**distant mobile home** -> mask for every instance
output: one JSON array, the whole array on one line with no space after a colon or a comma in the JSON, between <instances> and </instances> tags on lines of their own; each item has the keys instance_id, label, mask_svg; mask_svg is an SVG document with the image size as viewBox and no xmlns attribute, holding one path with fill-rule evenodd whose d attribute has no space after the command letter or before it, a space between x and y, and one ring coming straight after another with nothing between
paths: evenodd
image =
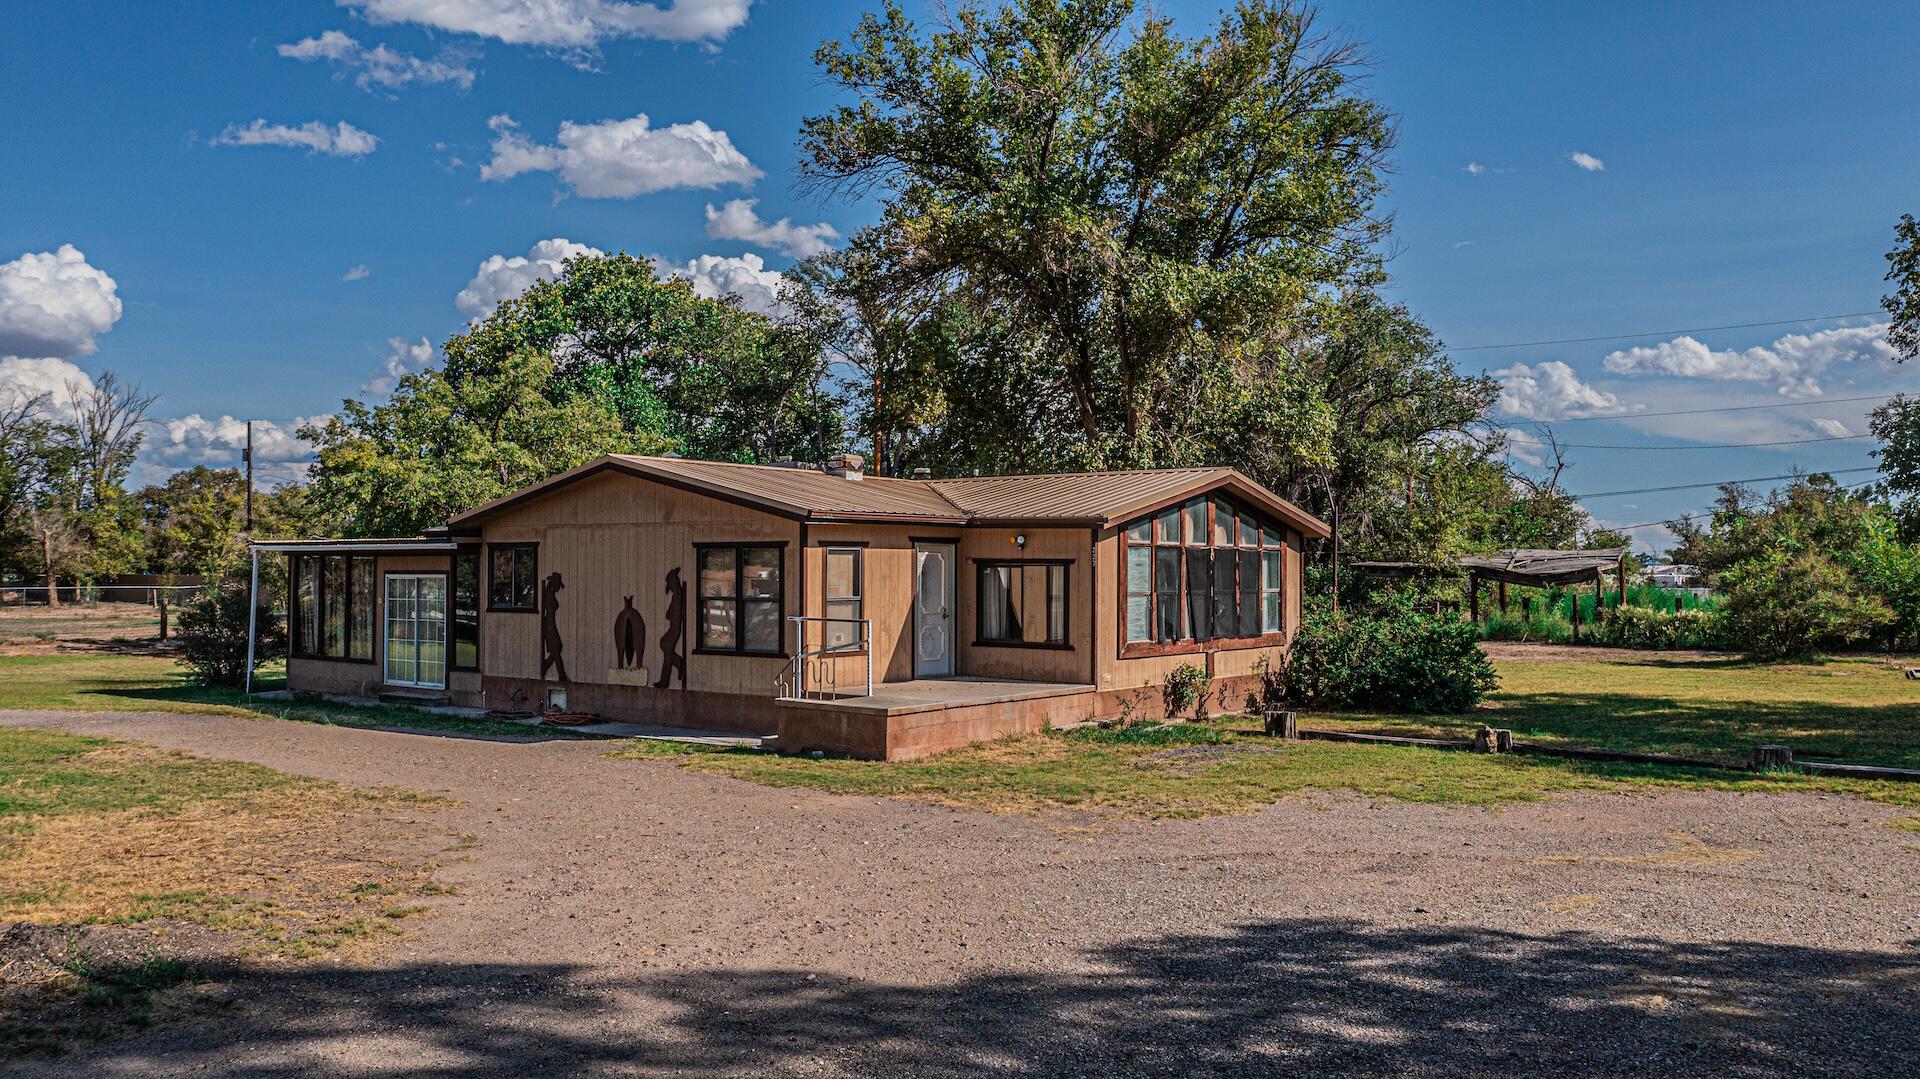
<instances>
[{"instance_id":1,"label":"distant mobile home","mask_svg":"<svg viewBox=\"0 0 1920 1079\"><path fill-rule=\"evenodd\" d=\"M1286 651L1299 622L1302 537L1327 535L1324 523L1231 468L1198 468L937 479L866 476L855 454L818 469L611 455L463 513L423 536L373 540L287 540L256 545L289 558L290 689L371 696L412 696L509 712L569 711L625 721L777 735L779 747L896 761L996 737L1118 713L1159 714L1159 686L1182 663L1209 670L1219 700L1236 703Z\"/></svg>"}]
</instances>

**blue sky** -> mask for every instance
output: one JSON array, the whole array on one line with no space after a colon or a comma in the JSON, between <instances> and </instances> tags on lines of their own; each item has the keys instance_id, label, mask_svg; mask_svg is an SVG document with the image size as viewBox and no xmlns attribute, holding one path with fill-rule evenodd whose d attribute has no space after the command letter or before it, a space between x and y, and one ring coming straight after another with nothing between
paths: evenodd
<instances>
[{"instance_id":1,"label":"blue sky","mask_svg":"<svg viewBox=\"0 0 1920 1079\"><path fill-rule=\"evenodd\" d=\"M0 51L0 358L0 380L37 387L112 368L162 395L142 478L185 464L234 462L232 417L272 421L264 456L297 461L303 450L277 432L420 363L472 313L578 245L653 255L705 287L756 290L800 253L870 222L872 206L818 203L792 185L797 122L833 100L810 64L814 46L851 28L862 3L682 0L667 10L606 0L554 0L543 7L571 19L527 20L523 0L286 0L275 4L25 3L11 8ZM1920 37L1920 10L1911 4L1579 5L1327 3L1321 24L1366 43L1371 91L1401 118L1389 207L1397 219L1392 289L1453 346L1495 345L1875 312L1894 221L1920 209L1920 126L1912 122L1911 42ZM1864 439L1745 449L1589 449L1795 440L1863 433L1866 402L1834 400L1912 390L1918 371L1889 363L1869 317L1587 343L1458 351L1460 365L1504 379L1503 420L1625 413L1626 418L1555 423L1569 449L1568 489L1588 493L1870 464ZM1600 520L1633 524L1700 508L1705 490L1590 499ZM1211 20L1219 3L1163 4L1191 34ZM1786 402L1796 407L1672 416L1638 414Z\"/></svg>"}]
</instances>

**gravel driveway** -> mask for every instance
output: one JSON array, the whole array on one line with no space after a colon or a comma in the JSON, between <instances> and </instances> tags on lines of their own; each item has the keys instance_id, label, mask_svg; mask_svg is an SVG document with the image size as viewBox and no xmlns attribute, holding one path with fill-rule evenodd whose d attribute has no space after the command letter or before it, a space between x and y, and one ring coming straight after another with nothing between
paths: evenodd
<instances>
[{"instance_id":1,"label":"gravel driveway","mask_svg":"<svg viewBox=\"0 0 1920 1079\"><path fill-rule=\"evenodd\" d=\"M242 1007L218 1023L166 1028L19 1073L70 1076L603 1074L1012 1075L1370 1074L1917 1074L1920 1066L1920 834L1886 826L1899 811L1839 796L1583 795L1492 811L1325 796L1297 797L1252 815L1180 822L1113 822L1090 816L999 817L902 801L776 790L648 762L606 760L594 742L518 744L224 717L9 714L0 721L127 738L363 785L394 784L456 796L445 823L478 839L437 875L458 890L373 968L301 967L256 977L236 988Z\"/></svg>"}]
</instances>

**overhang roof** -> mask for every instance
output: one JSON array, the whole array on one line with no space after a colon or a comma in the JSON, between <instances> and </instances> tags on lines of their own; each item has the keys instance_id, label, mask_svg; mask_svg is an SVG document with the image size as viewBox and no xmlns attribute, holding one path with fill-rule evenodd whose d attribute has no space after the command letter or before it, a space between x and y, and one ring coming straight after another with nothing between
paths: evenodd
<instances>
[{"instance_id":1,"label":"overhang roof","mask_svg":"<svg viewBox=\"0 0 1920 1079\"><path fill-rule=\"evenodd\" d=\"M335 551L366 552L448 551L458 549L456 540L444 537L409 537L346 539L314 539L258 540L249 542L253 549L270 552Z\"/></svg>"},{"instance_id":2,"label":"overhang roof","mask_svg":"<svg viewBox=\"0 0 1920 1079\"><path fill-rule=\"evenodd\" d=\"M447 527L460 531L513 507L594 474L610 471L639 476L801 520L949 524L1075 524L1109 526L1200 493L1221 489L1308 534L1324 538L1330 531L1323 522L1231 468L1197 468L1069 473L928 480L870 476L855 480L807 468L703 461L680 458L611 455L454 516Z\"/></svg>"},{"instance_id":3,"label":"overhang roof","mask_svg":"<svg viewBox=\"0 0 1920 1079\"><path fill-rule=\"evenodd\" d=\"M1588 550L1512 549L1486 556L1472 555L1460 557L1450 572L1424 563L1376 561L1356 562L1352 567L1356 572L1384 576L1437 576L1444 573L1464 571L1479 578L1529 586L1580 584L1593 580L1596 573L1617 567L1627 548Z\"/></svg>"}]
</instances>

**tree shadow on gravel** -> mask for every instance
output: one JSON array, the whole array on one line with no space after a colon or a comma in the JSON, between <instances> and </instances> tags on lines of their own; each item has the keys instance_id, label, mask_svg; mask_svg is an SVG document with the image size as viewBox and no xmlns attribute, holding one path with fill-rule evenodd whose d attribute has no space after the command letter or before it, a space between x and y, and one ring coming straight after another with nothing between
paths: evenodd
<instances>
[{"instance_id":1,"label":"tree shadow on gravel","mask_svg":"<svg viewBox=\"0 0 1920 1079\"><path fill-rule=\"evenodd\" d=\"M356 1076L825 1072L915 1075L1357 1074L1366 1075L1575 1074L1803 1075L1920 1073L1920 951L1886 954L1755 943L1696 945L1565 933L1541 938L1487 929L1378 927L1347 921L1300 919L1253 923L1221 934L1164 936L1093 953L1094 973L989 973L924 987L779 970L614 975L574 965L414 965L372 972L313 969L260 973L230 971L246 1007L215 1024L164 1030L27 1069L77 1075L210 1073L273 1076L327 1072L349 1058Z\"/></svg>"}]
</instances>

